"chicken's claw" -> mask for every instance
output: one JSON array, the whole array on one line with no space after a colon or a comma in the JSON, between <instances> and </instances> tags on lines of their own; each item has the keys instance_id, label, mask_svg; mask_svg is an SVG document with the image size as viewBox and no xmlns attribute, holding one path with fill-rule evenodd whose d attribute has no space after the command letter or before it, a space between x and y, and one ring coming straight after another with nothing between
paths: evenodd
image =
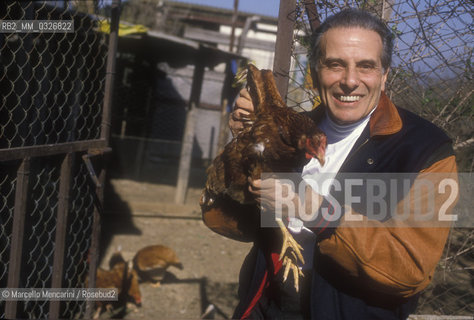
<instances>
[{"instance_id":1,"label":"chicken's claw","mask_svg":"<svg viewBox=\"0 0 474 320\"><path fill-rule=\"evenodd\" d=\"M283 264L285 267L283 278L283 281L284 283L287 279L288 274L291 267L294 266L291 262L291 260L289 263L289 259L288 257L284 257Z\"/></svg>"},{"instance_id":2,"label":"chicken's claw","mask_svg":"<svg viewBox=\"0 0 474 320\"><path fill-rule=\"evenodd\" d=\"M283 259L283 264L285 267L283 278L283 281L286 281L290 270L291 268L294 280L294 286L297 293L299 290L299 276L304 277L304 275L300 268L296 265L293 259L286 256ZM296 258L295 254L293 257Z\"/></svg>"},{"instance_id":3,"label":"chicken's claw","mask_svg":"<svg viewBox=\"0 0 474 320\"><path fill-rule=\"evenodd\" d=\"M283 266L285 266L283 277L283 281L286 281L288 274L291 268L293 274L294 280L294 285L297 292L299 291L299 276L303 276L302 272L298 266L298 259L303 265L305 262L301 252L303 249L294 239L286 228L281 219L275 219L279 226L282 232L283 236L283 241L282 248L279 259L281 262L283 259ZM287 253L288 248L289 250L290 248L289 255Z\"/></svg>"},{"instance_id":4,"label":"chicken's claw","mask_svg":"<svg viewBox=\"0 0 474 320\"><path fill-rule=\"evenodd\" d=\"M283 243L279 258L280 262L282 260L286 253L287 249L291 249L296 253L297 257L301 262L303 264L305 263L304 259L301 253L304 249L297 243L286 228L282 221L283 220L276 218L278 219L275 219L279 226L282 232L283 236Z\"/></svg>"}]
</instances>

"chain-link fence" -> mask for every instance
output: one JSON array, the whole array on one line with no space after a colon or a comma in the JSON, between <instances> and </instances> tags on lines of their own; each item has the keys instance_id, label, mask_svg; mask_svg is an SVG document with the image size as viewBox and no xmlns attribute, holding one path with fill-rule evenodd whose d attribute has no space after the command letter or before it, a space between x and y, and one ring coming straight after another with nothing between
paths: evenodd
<instances>
[{"instance_id":1,"label":"chain-link fence","mask_svg":"<svg viewBox=\"0 0 474 320\"><path fill-rule=\"evenodd\" d=\"M0 22L51 21L74 22L74 32L47 32L40 30L16 32L3 29L0 33L0 93L1 97L0 120L0 288L82 288L92 263L90 255L95 219L96 188L91 182L89 171L81 157L87 150L106 148L108 139L103 135L104 105L106 79L107 35L99 30L100 19L95 15L102 1L1 1L0 6ZM86 309L86 301L2 301L0 303L0 318L73 318L82 317Z\"/></svg>"},{"instance_id":2,"label":"chain-link fence","mask_svg":"<svg viewBox=\"0 0 474 320\"><path fill-rule=\"evenodd\" d=\"M414 112L431 121L446 131L449 136L453 139L459 170L472 173L474 166L474 137L473 133L474 99L472 94L474 87L472 76L472 45L474 38L472 32L472 1L449 1L443 0L421 1L371 0L333 1L316 1L316 21L323 21L328 16L346 7L356 7L363 8L383 18L395 36L395 43L392 66L387 83L387 93L398 106ZM454 228L451 232L445 251L432 283L424 292L420 299L417 314L459 315L473 315L474 311L474 234L472 229ZM296 107L311 108L317 101L317 92L313 91L308 72L307 53L308 41L315 18L308 18L307 7L315 2L310 0L298 0L295 14L296 22L293 43L292 66L288 96L288 105Z\"/></svg>"},{"instance_id":3,"label":"chain-link fence","mask_svg":"<svg viewBox=\"0 0 474 320\"><path fill-rule=\"evenodd\" d=\"M419 114L444 129L453 139L462 170L471 172L474 168L473 135L473 94L474 86L472 76L472 45L474 38L472 31L472 3L468 1L456 1L436 0L432 1L360 0L349 1L317 1L316 8L319 20L323 21L327 16L337 12L344 7L360 7L377 14L382 17L395 36L395 43L392 65L387 85L387 92L397 105ZM318 93L312 90L308 84L306 48L309 44L308 38L311 31L311 24L304 9L310 0L297 1L296 20L297 27L294 34L294 50L288 101L290 105L312 105Z\"/></svg>"}]
</instances>

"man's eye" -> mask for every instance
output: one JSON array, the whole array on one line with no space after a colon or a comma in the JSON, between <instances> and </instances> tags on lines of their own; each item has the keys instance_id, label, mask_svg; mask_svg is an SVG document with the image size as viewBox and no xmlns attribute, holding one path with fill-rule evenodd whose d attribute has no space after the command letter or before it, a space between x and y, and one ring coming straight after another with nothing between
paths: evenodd
<instances>
[{"instance_id":1,"label":"man's eye","mask_svg":"<svg viewBox=\"0 0 474 320\"><path fill-rule=\"evenodd\" d=\"M360 68L360 69L368 71L369 70L375 69L374 68L374 66L370 64L364 64L358 67Z\"/></svg>"},{"instance_id":2,"label":"man's eye","mask_svg":"<svg viewBox=\"0 0 474 320\"><path fill-rule=\"evenodd\" d=\"M337 63L332 63L328 64L328 67L331 69L339 69L343 67L341 64Z\"/></svg>"}]
</instances>

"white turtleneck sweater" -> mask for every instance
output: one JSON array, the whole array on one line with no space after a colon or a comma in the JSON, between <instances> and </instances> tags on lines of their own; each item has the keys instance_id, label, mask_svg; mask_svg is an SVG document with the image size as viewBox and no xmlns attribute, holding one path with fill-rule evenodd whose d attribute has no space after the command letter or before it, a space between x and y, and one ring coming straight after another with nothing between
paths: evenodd
<instances>
[{"instance_id":1,"label":"white turtleneck sweater","mask_svg":"<svg viewBox=\"0 0 474 320\"><path fill-rule=\"evenodd\" d=\"M313 158L310 161L303 169L302 174L303 179L316 191L323 196L327 196L329 192L329 183L323 190L321 187L321 179L333 178L338 172L350 151L368 123L373 110L368 115L355 123L344 125L340 125L336 123L326 114L319 126L322 131L326 133L328 144L326 149L324 166L322 166L317 159Z\"/></svg>"},{"instance_id":2,"label":"white turtleneck sweater","mask_svg":"<svg viewBox=\"0 0 474 320\"><path fill-rule=\"evenodd\" d=\"M368 115L355 123L344 125L340 125L336 123L326 114L319 125L319 128L326 134L328 143L325 154L325 163L323 167L316 158L312 158L303 169L302 173L302 177L315 191L323 196L328 196L331 184L326 183L324 188L322 188L322 181L329 179L333 179L342 166L350 151L368 123L371 115L375 109L375 107ZM303 222L298 219L290 219L288 227L294 237L304 248L303 255L306 263L304 264L303 269L308 269L312 268L313 260L313 246L316 235L310 230L303 226Z\"/></svg>"}]
</instances>

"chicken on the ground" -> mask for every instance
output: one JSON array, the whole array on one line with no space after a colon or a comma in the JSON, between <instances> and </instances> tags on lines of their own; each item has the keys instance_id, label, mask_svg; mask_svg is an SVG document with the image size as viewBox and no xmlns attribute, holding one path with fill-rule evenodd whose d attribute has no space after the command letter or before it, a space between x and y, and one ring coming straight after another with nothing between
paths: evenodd
<instances>
[{"instance_id":1,"label":"chicken on the ground","mask_svg":"<svg viewBox=\"0 0 474 320\"><path fill-rule=\"evenodd\" d=\"M151 282L153 287L158 287L163 279L168 268L172 266L182 270L183 266L176 254L172 249L163 245L152 245L140 249L135 255L133 259L133 267L142 282Z\"/></svg>"},{"instance_id":2,"label":"chicken on the ground","mask_svg":"<svg viewBox=\"0 0 474 320\"><path fill-rule=\"evenodd\" d=\"M141 306L141 295L139 286L137 273L132 269L132 264L125 261L120 253L115 253L109 261L109 265L111 266L110 270L106 270L101 268L97 268L95 288L118 288L118 304L126 306L129 301L133 302L137 306ZM103 309L104 303L100 301L96 301L97 309L94 315L94 319L98 318ZM111 303L105 304L105 307L110 313L113 307ZM88 288L88 277L85 283L85 287Z\"/></svg>"}]
</instances>

